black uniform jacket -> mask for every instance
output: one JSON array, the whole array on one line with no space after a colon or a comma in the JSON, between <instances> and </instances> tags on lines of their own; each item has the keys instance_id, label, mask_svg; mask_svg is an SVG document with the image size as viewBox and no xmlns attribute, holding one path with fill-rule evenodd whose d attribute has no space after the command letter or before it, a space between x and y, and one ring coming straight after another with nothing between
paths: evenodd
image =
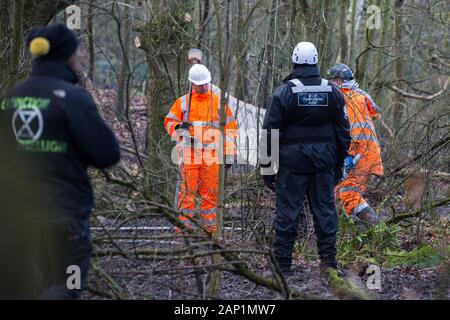
<instances>
[{"instance_id":1,"label":"black uniform jacket","mask_svg":"<svg viewBox=\"0 0 450 320\"><path fill-rule=\"evenodd\" d=\"M269 102L264 121L263 126L269 133L269 138L275 128L279 130L279 167L288 169L297 172L303 172L308 173L325 171L340 172L343 164L343 160L348 154L348 150L351 138L349 132L349 126L344 97L340 91L327 80L321 78L319 71L316 66L302 66L293 71L274 92ZM267 150L261 150L271 157L272 149L271 140L267 139ZM261 159L261 165L266 166L271 163ZM260 147L265 148L264 142Z\"/></svg>"}]
</instances>

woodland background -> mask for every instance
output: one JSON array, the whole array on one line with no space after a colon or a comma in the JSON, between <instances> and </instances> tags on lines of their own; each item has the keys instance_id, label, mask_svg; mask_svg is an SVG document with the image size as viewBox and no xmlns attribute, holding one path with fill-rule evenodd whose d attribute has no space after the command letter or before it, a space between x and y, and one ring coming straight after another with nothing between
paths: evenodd
<instances>
[{"instance_id":1,"label":"woodland background","mask_svg":"<svg viewBox=\"0 0 450 320\"><path fill-rule=\"evenodd\" d=\"M23 43L31 26L57 22L76 23L76 9L80 12L80 29L76 30L86 57L84 68L88 76L82 83L91 93L103 114L120 139L124 157L118 166L106 171L91 171L96 194L97 208L91 220L95 250L86 298L140 299L215 298L255 299L304 298L337 298L428 299L449 297L450 130L449 85L450 56L449 51L449 2L436 0L357 0L343 1L321 0L246 0L102 1L5 0L0 3L0 95L26 77L30 70L30 57ZM302 231L295 249L295 261L299 266L293 278L287 281L280 276L271 256L271 221L274 209L274 195L262 186L257 167L235 168L228 173L221 165L220 217L223 241L212 239L202 230L194 231L182 241L173 234L173 224L177 225L176 212L172 208L177 172L169 157L173 146L162 125L164 117L175 99L187 92L187 50L192 47L201 48L205 54L205 63L212 71L214 85L242 100L264 110L272 91L290 71L292 49L299 41L312 41L319 50L319 67L322 73L338 62L346 63L352 68L361 87L368 92L382 109L381 118L375 123L382 146L386 175L380 179L371 181L367 192L371 203L385 221L378 227L362 232L350 220L341 216L338 246L339 261L349 274L345 282L332 281L330 288L320 280L311 218L307 215L307 229ZM382 268L381 289L368 291L366 267L372 263Z\"/></svg>"}]
</instances>

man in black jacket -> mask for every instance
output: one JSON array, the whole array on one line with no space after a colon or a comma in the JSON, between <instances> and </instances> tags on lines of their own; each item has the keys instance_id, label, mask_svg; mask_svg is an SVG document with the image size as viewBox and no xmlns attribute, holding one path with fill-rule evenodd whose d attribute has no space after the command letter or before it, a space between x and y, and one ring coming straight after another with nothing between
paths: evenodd
<instances>
[{"instance_id":1,"label":"man in black jacket","mask_svg":"<svg viewBox=\"0 0 450 320\"><path fill-rule=\"evenodd\" d=\"M277 211L274 223L275 236L274 245L275 258L282 272L289 275L292 261L292 252L297 232L299 217L302 211L303 202L306 195L313 216L319 255L321 260L320 269L323 273L329 267L337 269L336 254L336 237L338 226L337 212L335 207L333 189L335 185L341 178L343 162L350 144L349 123L346 114L344 98L340 91L328 81L321 78L317 66L318 54L314 44L307 42L300 42L295 48L293 54L294 70L275 91L271 97L262 128L267 130L267 140L263 139L261 143L261 165L264 182L270 189L275 190ZM276 177L268 168L278 167ZM275 160L277 158L276 147L279 147L279 161ZM279 141L279 146L273 145ZM273 138L279 135L279 139Z\"/></svg>"},{"instance_id":2,"label":"man in black jacket","mask_svg":"<svg viewBox=\"0 0 450 320\"><path fill-rule=\"evenodd\" d=\"M31 76L12 90L0 103L0 125L1 131L0 144L2 152L1 166L3 175L1 188L4 199L1 205L9 210L2 210L2 230L14 225L14 230L22 230L20 237L10 232L10 237L20 248L8 267L10 278L1 280L0 294L4 296L12 295L19 298L64 299L78 298L87 274L91 249L89 226L89 218L94 207L93 192L87 172L87 167L106 168L120 161L120 148L114 135L99 114L94 102L87 92L76 85L80 59L77 40L72 32L62 25L51 25L46 27L37 27L31 30L28 39L29 49L34 58ZM36 287L29 283L28 290L14 293L8 291L13 285L5 285L8 281L12 283L16 281L23 282L23 275L29 276L29 270L23 266L23 261L29 261L35 271ZM22 261L15 274L11 270L16 261Z\"/></svg>"}]
</instances>

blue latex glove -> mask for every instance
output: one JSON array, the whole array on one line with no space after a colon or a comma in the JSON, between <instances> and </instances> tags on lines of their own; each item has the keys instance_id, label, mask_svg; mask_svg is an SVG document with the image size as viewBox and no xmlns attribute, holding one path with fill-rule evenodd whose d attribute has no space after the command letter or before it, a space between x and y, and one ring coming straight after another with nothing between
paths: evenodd
<instances>
[{"instance_id":1,"label":"blue latex glove","mask_svg":"<svg viewBox=\"0 0 450 320\"><path fill-rule=\"evenodd\" d=\"M351 156L347 156L344 160L344 170L348 171L353 169L354 168L356 164L355 165L354 158Z\"/></svg>"}]
</instances>

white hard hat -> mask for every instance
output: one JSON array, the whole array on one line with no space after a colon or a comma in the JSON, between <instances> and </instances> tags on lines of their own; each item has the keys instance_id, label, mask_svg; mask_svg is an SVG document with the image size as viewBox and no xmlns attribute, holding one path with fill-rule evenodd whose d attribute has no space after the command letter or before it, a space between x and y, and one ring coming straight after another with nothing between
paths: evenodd
<instances>
[{"instance_id":1,"label":"white hard hat","mask_svg":"<svg viewBox=\"0 0 450 320\"><path fill-rule=\"evenodd\" d=\"M313 65L317 64L318 60L318 53L316 48L314 44L310 42L301 42L296 45L296 46L293 51L292 60L295 64L306 64Z\"/></svg>"},{"instance_id":2,"label":"white hard hat","mask_svg":"<svg viewBox=\"0 0 450 320\"><path fill-rule=\"evenodd\" d=\"M204 65L200 64L195 64L190 68L189 73L189 81L196 85L203 85L208 83L211 82L211 75L209 71Z\"/></svg>"}]
</instances>

